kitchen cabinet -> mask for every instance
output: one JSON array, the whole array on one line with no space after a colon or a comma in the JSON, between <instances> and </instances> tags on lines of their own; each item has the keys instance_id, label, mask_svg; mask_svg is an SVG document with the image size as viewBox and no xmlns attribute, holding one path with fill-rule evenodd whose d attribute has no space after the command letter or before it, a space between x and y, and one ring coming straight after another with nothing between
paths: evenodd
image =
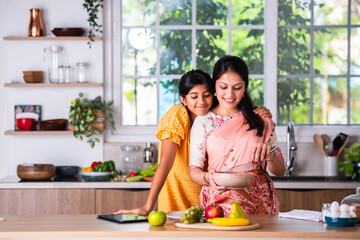
<instances>
[{"instance_id":1,"label":"kitchen cabinet","mask_svg":"<svg viewBox=\"0 0 360 240\"><path fill-rule=\"evenodd\" d=\"M314 189L316 190L308 189L276 189L275 192L276 195L280 204L280 212L285 212L290 211L294 209L303 209L308 210L321 211L322 203L330 203L334 201L338 201L340 203L342 199L349 195L354 194L354 189Z\"/></svg>"},{"instance_id":2,"label":"kitchen cabinet","mask_svg":"<svg viewBox=\"0 0 360 240\"><path fill-rule=\"evenodd\" d=\"M0 189L0 197L1 201L0 208L0 215L8 214L11 215L40 215L63 214L105 214L114 212L124 208L128 209L140 207L145 204L149 191L148 189L138 189L134 190L130 189L115 189L76 188L72 189Z\"/></svg>"}]
</instances>

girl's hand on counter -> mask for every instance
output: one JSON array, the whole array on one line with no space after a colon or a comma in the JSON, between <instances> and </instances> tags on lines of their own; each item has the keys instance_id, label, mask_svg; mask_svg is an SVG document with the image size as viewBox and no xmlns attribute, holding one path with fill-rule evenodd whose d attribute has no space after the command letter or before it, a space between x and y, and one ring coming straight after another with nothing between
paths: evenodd
<instances>
[{"instance_id":1,"label":"girl's hand on counter","mask_svg":"<svg viewBox=\"0 0 360 240\"><path fill-rule=\"evenodd\" d=\"M147 210L147 208L145 206L140 208L127 210L126 209L118 210L120 211L113 213L116 214L131 214L141 216L147 216L151 211L152 210Z\"/></svg>"}]
</instances>

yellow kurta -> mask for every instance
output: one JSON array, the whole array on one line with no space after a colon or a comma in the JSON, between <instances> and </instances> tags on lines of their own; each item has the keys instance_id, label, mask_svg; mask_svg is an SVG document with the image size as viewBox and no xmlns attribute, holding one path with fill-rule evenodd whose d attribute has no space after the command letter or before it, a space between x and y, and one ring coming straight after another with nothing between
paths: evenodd
<instances>
[{"instance_id":1,"label":"yellow kurta","mask_svg":"<svg viewBox=\"0 0 360 240\"><path fill-rule=\"evenodd\" d=\"M185 210L192 206L199 206L199 196L202 186L194 183L190 180L189 173L189 153L190 119L187 110L182 104L175 104L164 114L157 127L157 137L160 141L168 139L175 143L179 146L176 153L174 164L158 197L158 209L165 212ZM159 145L159 160L160 162L161 145L161 141Z\"/></svg>"}]
</instances>

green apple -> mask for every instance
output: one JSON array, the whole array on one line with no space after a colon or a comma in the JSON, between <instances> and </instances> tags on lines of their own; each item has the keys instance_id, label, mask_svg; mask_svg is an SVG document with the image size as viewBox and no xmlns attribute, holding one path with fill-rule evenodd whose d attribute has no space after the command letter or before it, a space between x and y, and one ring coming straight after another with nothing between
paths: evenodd
<instances>
[{"instance_id":1,"label":"green apple","mask_svg":"<svg viewBox=\"0 0 360 240\"><path fill-rule=\"evenodd\" d=\"M150 213L148 216L148 220L151 225L156 226L163 226L165 224L167 217L166 219L166 214L162 211L157 211L155 210L151 212Z\"/></svg>"}]
</instances>

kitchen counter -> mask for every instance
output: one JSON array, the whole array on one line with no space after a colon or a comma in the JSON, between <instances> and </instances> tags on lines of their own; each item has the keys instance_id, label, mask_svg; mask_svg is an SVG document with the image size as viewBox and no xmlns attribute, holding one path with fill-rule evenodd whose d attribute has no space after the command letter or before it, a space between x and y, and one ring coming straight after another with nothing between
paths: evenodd
<instances>
[{"instance_id":1,"label":"kitchen counter","mask_svg":"<svg viewBox=\"0 0 360 240\"><path fill-rule=\"evenodd\" d=\"M325 223L281 218L277 216L253 216L249 217L251 223L260 223L260 228L255 230L243 231L226 231L212 230L190 229L179 228L174 225L174 220L168 219L167 223L161 227L156 227L152 226L148 223L142 223L120 224L96 219L96 215L46 215L22 216L6 215L1 217L7 219L0 223L0 238L15 238L19 239L32 238L43 238L47 239L51 238L64 239L69 238L73 239L82 238L108 238L135 239L140 237L149 239L168 238L210 239L208 238L229 239L227 238L236 239L249 238L256 239L269 238L280 239L296 239L311 238L316 239L320 238L345 239L360 239L360 223L353 227L342 228L330 227Z\"/></svg>"},{"instance_id":2,"label":"kitchen counter","mask_svg":"<svg viewBox=\"0 0 360 240\"><path fill-rule=\"evenodd\" d=\"M125 189L150 189L152 183L148 182L63 182L49 181L29 182L25 182L21 181L18 177L14 176L11 176L0 179L0 189L33 189L66 188L75 188L77 189L82 188ZM360 182L352 181L329 181L313 180L273 180L276 189L355 189L360 186Z\"/></svg>"}]
</instances>

